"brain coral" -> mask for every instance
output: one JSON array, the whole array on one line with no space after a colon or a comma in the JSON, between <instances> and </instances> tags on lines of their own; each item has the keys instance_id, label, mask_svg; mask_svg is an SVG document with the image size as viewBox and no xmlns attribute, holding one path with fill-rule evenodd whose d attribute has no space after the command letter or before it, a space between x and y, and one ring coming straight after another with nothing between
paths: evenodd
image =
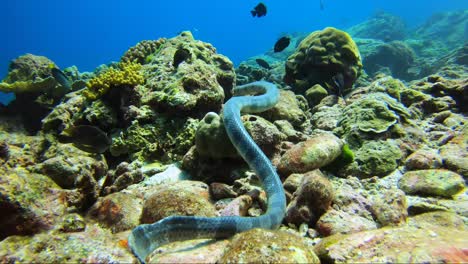
<instances>
[{"instance_id":1,"label":"brain coral","mask_svg":"<svg viewBox=\"0 0 468 264\"><path fill-rule=\"evenodd\" d=\"M287 59L286 66L286 73L284 79L287 84L291 85L294 89L300 93L304 93L307 89L316 84L319 84L333 91L335 86L333 77L342 74L344 78L344 89L350 89L355 81L359 76L362 68L361 57L357 46L350 36L346 32L330 27L328 27L321 31L316 31L307 36L299 45L295 52Z\"/></svg>"},{"instance_id":2,"label":"brain coral","mask_svg":"<svg viewBox=\"0 0 468 264\"><path fill-rule=\"evenodd\" d=\"M165 37L157 40L145 40L138 43L134 46L128 49L125 53L121 58L121 62L136 62L142 64L146 64L153 53L157 52L158 49L162 47L166 40Z\"/></svg>"}]
</instances>

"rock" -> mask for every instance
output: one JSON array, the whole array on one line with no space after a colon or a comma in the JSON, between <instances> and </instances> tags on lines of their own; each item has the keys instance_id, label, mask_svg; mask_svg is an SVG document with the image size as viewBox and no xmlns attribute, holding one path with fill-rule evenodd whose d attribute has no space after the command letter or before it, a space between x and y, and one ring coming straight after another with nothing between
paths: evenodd
<instances>
[{"instance_id":1,"label":"rock","mask_svg":"<svg viewBox=\"0 0 468 264\"><path fill-rule=\"evenodd\" d=\"M42 129L46 132L52 131L56 133L60 133L63 128L70 127L74 125L74 115L80 112L87 107L89 103L85 97L81 95L76 95L69 98L52 109L52 110L47 116L42 119Z\"/></svg>"},{"instance_id":2,"label":"rock","mask_svg":"<svg viewBox=\"0 0 468 264\"><path fill-rule=\"evenodd\" d=\"M400 159L402 158L402 153L396 142L389 139L385 141L380 140L376 141L366 141L359 149L354 151L355 157L354 162L345 167L344 171L351 173L361 178L366 178L374 176L378 176L381 177L387 175L393 171L398 167Z\"/></svg>"},{"instance_id":3,"label":"rock","mask_svg":"<svg viewBox=\"0 0 468 264\"><path fill-rule=\"evenodd\" d=\"M440 196L449 198L464 189L465 185L463 178L458 174L451 171L440 169L430 169L428 170L424 170L410 171L405 173L399 182L399 188L408 194L416 194L432 196Z\"/></svg>"},{"instance_id":4,"label":"rock","mask_svg":"<svg viewBox=\"0 0 468 264\"><path fill-rule=\"evenodd\" d=\"M405 223L408 215L406 198L403 192L396 188L387 185L384 179L375 177L364 180L359 180L354 177L349 177L345 179L339 178L332 178L335 196L332 202L332 208L323 214L318 221L316 225L317 231L324 236L328 236L334 234L346 234L375 229L385 226L398 226Z\"/></svg>"},{"instance_id":5,"label":"rock","mask_svg":"<svg viewBox=\"0 0 468 264\"><path fill-rule=\"evenodd\" d=\"M304 174L304 175L298 189L294 193L292 200L288 205L286 210L285 221L292 223L298 226L303 223L309 224L313 224L318 220L320 216L328 210L334 197L334 192L331 182L318 170L314 170Z\"/></svg>"},{"instance_id":6,"label":"rock","mask_svg":"<svg viewBox=\"0 0 468 264\"><path fill-rule=\"evenodd\" d=\"M467 262L468 258L465 252L468 241L468 232L463 230L432 225L430 228L424 228L407 226L399 227L388 227L346 235L337 234L323 239L319 244L314 247L314 251L320 259L326 259L335 263L407 263L411 262L422 263L433 263L437 262L448 263L460 263Z\"/></svg>"},{"instance_id":7,"label":"rock","mask_svg":"<svg viewBox=\"0 0 468 264\"><path fill-rule=\"evenodd\" d=\"M242 195L234 199L229 203L219 212L220 216L248 216L248 211L250 208L252 204L252 198L248 195Z\"/></svg>"},{"instance_id":8,"label":"rock","mask_svg":"<svg viewBox=\"0 0 468 264\"><path fill-rule=\"evenodd\" d=\"M323 236L327 236L337 234L349 234L356 233L361 231L377 229L378 225L372 220L362 216L350 212L331 209L321 216L316 224L316 228L319 233Z\"/></svg>"},{"instance_id":9,"label":"rock","mask_svg":"<svg viewBox=\"0 0 468 264\"><path fill-rule=\"evenodd\" d=\"M235 74L232 62L226 57L216 53L216 49L210 44L195 40L190 32L186 31L173 38L167 40L162 44L157 53L151 59L149 63L143 65L146 81L145 86L140 87L139 93L142 95L142 103L149 105L158 112L174 113L178 115L199 115L211 111L218 112L225 98L225 94L233 88L235 80Z\"/></svg>"},{"instance_id":10,"label":"rock","mask_svg":"<svg viewBox=\"0 0 468 264\"><path fill-rule=\"evenodd\" d=\"M94 154L85 152L78 149L71 145L56 143L51 146L43 155L44 161L34 166L34 170L48 176L53 180L61 187L67 190L66 199L70 207L75 207L79 210L84 210L90 207L96 200L99 194L99 187L97 181L105 175L108 169L107 164L104 158L101 154Z\"/></svg>"},{"instance_id":11,"label":"rock","mask_svg":"<svg viewBox=\"0 0 468 264\"><path fill-rule=\"evenodd\" d=\"M407 44L401 41L393 41L386 43L384 43L367 54L367 56L363 57L363 64L366 71L370 76L374 76L385 68L391 70L389 75L406 80L411 80L419 76L415 76L409 72L410 67L415 63L415 53Z\"/></svg>"},{"instance_id":12,"label":"rock","mask_svg":"<svg viewBox=\"0 0 468 264\"><path fill-rule=\"evenodd\" d=\"M268 110L258 114L259 115L267 119L272 121L279 120L285 120L292 124L294 128L300 128L303 123L306 122L307 115L306 112L308 108L307 103L304 97L296 95L294 92L287 90L280 90L280 95L278 103L272 108Z\"/></svg>"},{"instance_id":13,"label":"rock","mask_svg":"<svg viewBox=\"0 0 468 264\"><path fill-rule=\"evenodd\" d=\"M461 132L447 143L440 148L440 154L442 157L444 164L447 168L460 174L466 179L468 179L468 127L465 127Z\"/></svg>"},{"instance_id":14,"label":"rock","mask_svg":"<svg viewBox=\"0 0 468 264\"><path fill-rule=\"evenodd\" d=\"M232 144L226 132L223 121L219 115L213 112L208 112L205 116L201 121L195 135L195 141L196 149L197 153L204 157L221 158L227 158L238 157L237 151Z\"/></svg>"},{"instance_id":15,"label":"rock","mask_svg":"<svg viewBox=\"0 0 468 264\"><path fill-rule=\"evenodd\" d=\"M336 105L330 106L323 106L316 108L316 112L313 115L311 119L311 123L318 129L324 130L327 131L332 131L337 128L339 122L342 117L343 113L343 111L342 107L337 104Z\"/></svg>"},{"instance_id":16,"label":"rock","mask_svg":"<svg viewBox=\"0 0 468 264\"><path fill-rule=\"evenodd\" d=\"M345 90L350 90L353 84L359 76L362 66L361 59L358 48L350 36L346 32L330 27L328 27L323 30L314 32L301 41L295 52L286 60L286 73L284 79L287 84L293 86L295 93L304 94L304 92L315 84L319 84L323 87L335 87L333 77L338 74L342 74L344 78L344 86ZM336 94L338 91L328 91Z\"/></svg>"},{"instance_id":17,"label":"rock","mask_svg":"<svg viewBox=\"0 0 468 264\"><path fill-rule=\"evenodd\" d=\"M142 209L142 201L133 195L128 193L116 192L103 197L99 198L97 202L91 207L88 213L88 216L97 221L102 226L110 229L112 233L117 233L123 231L129 230L139 225L139 219Z\"/></svg>"},{"instance_id":18,"label":"rock","mask_svg":"<svg viewBox=\"0 0 468 264\"><path fill-rule=\"evenodd\" d=\"M351 27L348 31L349 34L354 37L365 38L370 38L382 40L387 42L393 40L399 40L404 39L406 30L405 23L400 16L396 16L385 12L377 12L370 18L363 22Z\"/></svg>"},{"instance_id":19,"label":"rock","mask_svg":"<svg viewBox=\"0 0 468 264\"><path fill-rule=\"evenodd\" d=\"M302 173L314 170L324 166L330 163L341 154L343 143L339 138L330 133L322 133L311 138L304 142L297 144L292 148L290 149L282 156L278 166L278 172L283 175L288 175L292 173Z\"/></svg>"},{"instance_id":20,"label":"rock","mask_svg":"<svg viewBox=\"0 0 468 264\"><path fill-rule=\"evenodd\" d=\"M223 183L214 182L210 184L210 192L213 197L214 200L218 200L226 198L233 198L237 196L237 195L236 191L235 193L231 186L228 185Z\"/></svg>"},{"instance_id":21,"label":"rock","mask_svg":"<svg viewBox=\"0 0 468 264\"><path fill-rule=\"evenodd\" d=\"M182 264L187 263L204 263L208 264L213 263L217 263L224 253L229 243L229 240L218 240L216 241L204 239L198 239L194 240L191 240L176 242L164 245L151 253L147 258L147 263L178 263Z\"/></svg>"},{"instance_id":22,"label":"rock","mask_svg":"<svg viewBox=\"0 0 468 264\"><path fill-rule=\"evenodd\" d=\"M319 103L320 103L320 101L328 95L328 93L326 89L324 88L319 84L315 84L310 88L306 90L305 95L310 107L313 107Z\"/></svg>"},{"instance_id":23,"label":"rock","mask_svg":"<svg viewBox=\"0 0 468 264\"><path fill-rule=\"evenodd\" d=\"M117 166L115 170L108 172L104 181L101 187L100 195L103 196L122 190L133 184L138 183L143 180L143 175L142 170L131 165L126 162L122 162Z\"/></svg>"},{"instance_id":24,"label":"rock","mask_svg":"<svg viewBox=\"0 0 468 264\"><path fill-rule=\"evenodd\" d=\"M238 234L234 237L226 252L217 263L239 263L250 262L273 263L279 263L283 262L294 263L320 263L319 259L312 253L302 237L283 231L274 231L259 229L254 229Z\"/></svg>"},{"instance_id":25,"label":"rock","mask_svg":"<svg viewBox=\"0 0 468 264\"><path fill-rule=\"evenodd\" d=\"M13 262L17 261L31 263L76 263L80 262L89 263L133 263L137 260L127 248L119 243L119 237L112 235L110 231L104 230L96 225L88 225L86 229L81 232L59 233L50 232L38 234L34 236L11 236L5 239L0 242L0 260L8 262Z\"/></svg>"},{"instance_id":26,"label":"rock","mask_svg":"<svg viewBox=\"0 0 468 264\"><path fill-rule=\"evenodd\" d=\"M437 153L437 151L430 149L420 149L408 156L405 162L405 166L407 170L415 170L432 169L436 169L441 167L442 165L442 160L441 156Z\"/></svg>"},{"instance_id":27,"label":"rock","mask_svg":"<svg viewBox=\"0 0 468 264\"><path fill-rule=\"evenodd\" d=\"M62 219L60 223L58 223L58 230L65 233L74 232L79 232L84 231L86 227L86 223L84 218L80 215L76 213L72 213L70 214L66 214Z\"/></svg>"},{"instance_id":28,"label":"rock","mask_svg":"<svg viewBox=\"0 0 468 264\"><path fill-rule=\"evenodd\" d=\"M206 184L188 181L183 181L169 186L162 186L158 187L147 197L145 199L143 206L143 211L140 219L140 223L153 223L164 218L172 215L201 216L213 217L218 215L215 208L209 201L207 195L209 194L200 195L203 193L208 191L208 187ZM200 184L204 185L202 193L200 190L199 183ZM188 184L194 185L190 189Z\"/></svg>"},{"instance_id":29,"label":"rock","mask_svg":"<svg viewBox=\"0 0 468 264\"><path fill-rule=\"evenodd\" d=\"M0 219L0 241L9 236L20 235L32 235L52 228L54 224L60 221L60 216L65 213L67 208L66 204L63 200L64 193L61 191L59 186L46 176L39 174L31 173L22 168L9 171L4 171L0 168L0 180L1 184L0 193L0 203L2 208L2 213Z\"/></svg>"}]
</instances>

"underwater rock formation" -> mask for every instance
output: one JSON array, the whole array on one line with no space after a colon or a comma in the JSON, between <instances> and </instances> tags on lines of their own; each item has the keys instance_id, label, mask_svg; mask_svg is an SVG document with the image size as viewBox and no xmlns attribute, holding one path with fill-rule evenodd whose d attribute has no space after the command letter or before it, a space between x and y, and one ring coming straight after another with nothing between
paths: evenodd
<instances>
[{"instance_id":1,"label":"underwater rock formation","mask_svg":"<svg viewBox=\"0 0 468 264\"><path fill-rule=\"evenodd\" d=\"M370 75L373 76L378 72L384 71L388 69L390 75L401 79L410 80L415 78L408 72L411 66L413 66L415 59L414 51L407 45L403 42L399 41L393 41L391 42L385 43L376 47L375 50L367 51L367 55L363 59L364 70Z\"/></svg>"},{"instance_id":2,"label":"underwater rock formation","mask_svg":"<svg viewBox=\"0 0 468 264\"><path fill-rule=\"evenodd\" d=\"M338 94L337 89L349 90L359 76L362 67L361 58L358 48L353 40L346 32L330 27L320 31L313 32L302 41L296 50L296 52L289 57L286 63L286 72L284 80L287 84L292 86L295 92L302 94L308 89L314 85L319 84L331 90L334 94ZM343 82L342 87L338 88L333 79L338 74L342 74Z\"/></svg>"},{"instance_id":3,"label":"underwater rock formation","mask_svg":"<svg viewBox=\"0 0 468 264\"><path fill-rule=\"evenodd\" d=\"M190 32L182 32L179 36L167 40L153 56L151 61L143 67L146 80L146 85L140 87L139 92L142 97L142 103L149 105L157 111L164 111L171 114L184 115L199 116L209 111L219 111L225 98L225 93L231 90L234 85L235 79L235 74L232 62L224 56L216 53L216 49L210 44L195 40ZM177 58L176 54L181 54Z\"/></svg>"},{"instance_id":4,"label":"underwater rock formation","mask_svg":"<svg viewBox=\"0 0 468 264\"><path fill-rule=\"evenodd\" d=\"M365 38L370 38L382 40L387 42L394 40L402 40L405 36L406 28L405 23L402 18L382 11L377 13L366 21L351 27L347 31L350 35L354 37Z\"/></svg>"},{"instance_id":5,"label":"underwater rock formation","mask_svg":"<svg viewBox=\"0 0 468 264\"><path fill-rule=\"evenodd\" d=\"M18 115L25 120L24 124L30 133L34 133L40 130L40 121L50 110L54 106L58 103L65 93L69 92L68 88L59 84L53 76L51 70L51 66L56 67L52 61L43 56L38 56L31 54L27 54L17 58L10 63L8 75L0 84L0 92L14 92L16 99L7 106L6 112L14 115Z\"/></svg>"}]
</instances>

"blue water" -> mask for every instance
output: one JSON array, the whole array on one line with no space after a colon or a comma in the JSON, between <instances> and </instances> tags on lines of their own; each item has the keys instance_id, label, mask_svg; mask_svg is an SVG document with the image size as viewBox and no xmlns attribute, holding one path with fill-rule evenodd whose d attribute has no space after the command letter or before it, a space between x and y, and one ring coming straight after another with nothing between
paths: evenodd
<instances>
[{"instance_id":1,"label":"blue water","mask_svg":"<svg viewBox=\"0 0 468 264\"><path fill-rule=\"evenodd\" d=\"M75 64L81 72L90 71L101 64L119 60L120 56L131 46L144 39L157 39L161 37L173 37L183 30L191 30L195 38L213 44L221 54L228 56L236 65L247 58L270 49L276 40L285 32L309 32L331 26L343 29L366 20L379 9L401 16L411 28L418 25L435 12L468 9L468 0L415 0L411 1L367 0L358 1L344 0L323 0L325 10L320 10L320 0L263 0L268 8L267 16L260 18L251 17L250 10L260 1L248 0L201 0L197 1L179 0L135 0L131 1L117 0L81 0L77 1L55 0L5 0L0 3L1 14L0 19L0 34L2 38L0 49L0 78L6 77L9 61L26 53L46 56L55 62L61 69Z\"/></svg>"}]
</instances>

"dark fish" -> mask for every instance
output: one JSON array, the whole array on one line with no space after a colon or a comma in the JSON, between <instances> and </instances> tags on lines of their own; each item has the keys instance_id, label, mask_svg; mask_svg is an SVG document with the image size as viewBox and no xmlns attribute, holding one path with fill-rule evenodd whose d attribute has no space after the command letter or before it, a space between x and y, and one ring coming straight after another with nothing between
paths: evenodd
<instances>
[{"instance_id":1,"label":"dark fish","mask_svg":"<svg viewBox=\"0 0 468 264\"><path fill-rule=\"evenodd\" d=\"M290 38L291 37L285 36L283 37L282 37L275 43L274 48L274 52L280 52L282 51L289 46L290 42Z\"/></svg>"},{"instance_id":2,"label":"dark fish","mask_svg":"<svg viewBox=\"0 0 468 264\"><path fill-rule=\"evenodd\" d=\"M74 146L84 151L92 153L104 153L108 149L112 142L111 138L109 138L105 132L95 126L87 125L77 125L63 130L59 137L60 141L64 143L73 143Z\"/></svg>"},{"instance_id":3,"label":"dark fish","mask_svg":"<svg viewBox=\"0 0 468 264\"><path fill-rule=\"evenodd\" d=\"M179 64L186 60L190 57L190 53L187 49L183 48L179 48L175 53L173 59L173 65L176 69L177 68Z\"/></svg>"},{"instance_id":4,"label":"dark fish","mask_svg":"<svg viewBox=\"0 0 468 264\"><path fill-rule=\"evenodd\" d=\"M344 75L341 73L337 73L336 75L332 77L332 79L335 85L337 92L337 94L341 97L343 97L344 85Z\"/></svg>"},{"instance_id":5,"label":"dark fish","mask_svg":"<svg viewBox=\"0 0 468 264\"><path fill-rule=\"evenodd\" d=\"M320 10L324 10L324 5L323 0L320 0Z\"/></svg>"},{"instance_id":6,"label":"dark fish","mask_svg":"<svg viewBox=\"0 0 468 264\"><path fill-rule=\"evenodd\" d=\"M61 85L68 90L71 90L71 83L67 76L59 69L55 67L52 67L51 70L52 75L57 82Z\"/></svg>"},{"instance_id":7,"label":"dark fish","mask_svg":"<svg viewBox=\"0 0 468 264\"><path fill-rule=\"evenodd\" d=\"M260 2L251 12L251 13L254 18L255 16L260 17L265 16L267 14L267 10L266 6L262 3Z\"/></svg>"},{"instance_id":8,"label":"dark fish","mask_svg":"<svg viewBox=\"0 0 468 264\"><path fill-rule=\"evenodd\" d=\"M257 64L266 69L271 69L271 68L267 61L266 61L262 59L258 58L255 60L257 63Z\"/></svg>"}]
</instances>

